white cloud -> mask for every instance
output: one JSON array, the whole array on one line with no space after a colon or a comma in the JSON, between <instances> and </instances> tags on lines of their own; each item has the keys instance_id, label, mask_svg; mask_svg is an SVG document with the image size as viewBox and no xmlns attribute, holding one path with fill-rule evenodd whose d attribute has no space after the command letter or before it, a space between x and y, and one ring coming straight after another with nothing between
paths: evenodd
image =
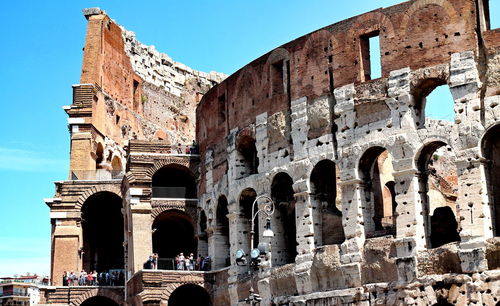
<instances>
[{"instance_id":1,"label":"white cloud","mask_svg":"<svg viewBox=\"0 0 500 306\"><path fill-rule=\"evenodd\" d=\"M19 171L29 171L33 172L44 171L49 171L55 169L59 169L67 167L67 161L49 158L43 156L38 152L26 150L10 148L0 147L0 169Z\"/></svg>"}]
</instances>

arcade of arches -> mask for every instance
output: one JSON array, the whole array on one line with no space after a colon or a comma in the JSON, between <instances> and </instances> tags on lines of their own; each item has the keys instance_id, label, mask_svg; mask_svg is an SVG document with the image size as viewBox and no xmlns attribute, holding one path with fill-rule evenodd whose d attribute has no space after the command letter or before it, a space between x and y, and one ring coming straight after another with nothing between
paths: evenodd
<instances>
[{"instance_id":1,"label":"arcade of arches","mask_svg":"<svg viewBox=\"0 0 500 306\"><path fill-rule=\"evenodd\" d=\"M89 197L84 203L81 210L82 216L83 245L82 250L83 269L86 271L105 271L111 269L124 269L124 254L123 250L124 232L124 224L122 210L122 199L114 193L108 192L99 192Z\"/></svg>"}]
</instances>

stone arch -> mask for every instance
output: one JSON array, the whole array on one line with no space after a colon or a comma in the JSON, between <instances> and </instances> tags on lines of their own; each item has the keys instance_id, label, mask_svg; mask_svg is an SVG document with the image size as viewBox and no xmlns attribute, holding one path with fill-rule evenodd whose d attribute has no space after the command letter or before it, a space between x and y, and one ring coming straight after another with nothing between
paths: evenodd
<instances>
[{"instance_id":1,"label":"stone arch","mask_svg":"<svg viewBox=\"0 0 500 306\"><path fill-rule=\"evenodd\" d=\"M257 153L255 132L254 128L248 127L241 130L238 134L236 138L236 150L238 153L239 157L237 161L241 160L241 164L236 166L242 166L243 170L238 172L238 176L246 177L247 176L258 172L259 161Z\"/></svg>"},{"instance_id":2,"label":"stone arch","mask_svg":"<svg viewBox=\"0 0 500 306\"><path fill-rule=\"evenodd\" d=\"M454 192L453 183L458 187L456 170L454 176L449 172L454 168L446 166L448 177L442 177L445 175L441 169L447 162L454 166L454 157L452 148L442 141L427 142L419 149L415 163L416 163L418 171L420 202L426 239L426 244L428 248L438 247L446 243L460 240L458 233L457 215L458 211L454 204L457 196Z\"/></svg>"},{"instance_id":3,"label":"stone arch","mask_svg":"<svg viewBox=\"0 0 500 306\"><path fill-rule=\"evenodd\" d=\"M168 301L168 305L171 306L196 305L201 306L211 306L212 304L210 296L206 290L201 286L194 284L187 283L179 286L174 290L170 294Z\"/></svg>"},{"instance_id":4,"label":"stone arch","mask_svg":"<svg viewBox=\"0 0 500 306\"><path fill-rule=\"evenodd\" d=\"M196 179L192 171L187 167L181 164L175 163L170 163L158 169L153 175L151 180L152 192L152 198L189 199L197 199L197 192Z\"/></svg>"},{"instance_id":5,"label":"stone arch","mask_svg":"<svg viewBox=\"0 0 500 306\"><path fill-rule=\"evenodd\" d=\"M491 219L491 229L494 236L500 236L500 178L497 177L500 170L500 124L498 123L489 127L482 136L480 142L480 150L483 160L483 165L485 172L486 182L482 185L486 187L490 209Z\"/></svg>"},{"instance_id":6,"label":"stone arch","mask_svg":"<svg viewBox=\"0 0 500 306\"><path fill-rule=\"evenodd\" d=\"M155 160L152 167L151 167L146 171L146 175L149 180L152 180L153 175L160 169L173 164L183 166L188 169L192 172L190 168L190 163L188 159L180 157L170 156L160 160Z\"/></svg>"},{"instance_id":7,"label":"stone arch","mask_svg":"<svg viewBox=\"0 0 500 306\"><path fill-rule=\"evenodd\" d=\"M240 192L238 199L238 211L241 216L239 218L242 224L242 228L237 230L243 235L245 243L243 244L245 253L249 254L250 250L250 235L251 227L252 211L252 207L253 203L257 197L257 193L255 189L248 187ZM259 239L259 217L255 218L254 231L254 240L253 238L254 245L258 245Z\"/></svg>"},{"instance_id":8,"label":"stone arch","mask_svg":"<svg viewBox=\"0 0 500 306\"><path fill-rule=\"evenodd\" d=\"M271 241L272 263L273 266L279 266L294 262L297 252L296 224L295 193L293 189L293 179L287 172L280 172L273 176L271 186L271 196L275 205L275 211L271 219L271 225L275 234L275 238Z\"/></svg>"},{"instance_id":9,"label":"stone arch","mask_svg":"<svg viewBox=\"0 0 500 306\"><path fill-rule=\"evenodd\" d=\"M217 200L215 218L215 225L213 234L214 238L213 240L216 245L214 250L213 263L215 269L224 268L222 267L230 266L230 227L229 220L227 216L229 214L228 203L227 199L225 195L220 195Z\"/></svg>"},{"instance_id":10,"label":"stone arch","mask_svg":"<svg viewBox=\"0 0 500 306\"><path fill-rule=\"evenodd\" d=\"M387 38L391 38L395 36L395 28L393 23L391 19L387 17L384 13L375 11L371 11L373 12L366 13L356 18L352 26L350 26L349 35L348 37L357 37L363 34L376 31L381 31L381 35L385 36Z\"/></svg>"},{"instance_id":11,"label":"stone arch","mask_svg":"<svg viewBox=\"0 0 500 306\"><path fill-rule=\"evenodd\" d=\"M72 301L70 305L74 306L78 306L80 305L87 300L94 297L104 297L109 299L113 301L118 305L122 305L121 304L124 298L112 290L111 289L107 289L95 288L97 289L92 289L86 290L80 295Z\"/></svg>"},{"instance_id":12,"label":"stone arch","mask_svg":"<svg viewBox=\"0 0 500 306\"><path fill-rule=\"evenodd\" d=\"M196 255L198 242L197 239L197 226L191 215L187 214L186 212L174 209L170 209L165 211L157 216L153 221L151 225L152 233L153 252L158 254L160 258L167 258L172 259L181 252L186 256L188 256L190 252ZM174 267L167 266L163 267L159 266L160 269L173 269Z\"/></svg>"},{"instance_id":13,"label":"stone arch","mask_svg":"<svg viewBox=\"0 0 500 306\"><path fill-rule=\"evenodd\" d=\"M258 80L262 79L257 75L257 73L251 65L247 65L238 73L234 88L234 93L229 96L239 97L243 100L239 104L247 109L254 105L256 101L255 101L254 97L257 96L255 93L259 92L262 86L261 82ZM249 104L249 99L251 101Z\"/></svg>"},{"instance_id":14,"label":"stone arch","mask_svg":"<svg viewBox=\"0 0 500 306\"><path fill-rule=\"evenodd\" d=\"M403 16L404 16L402 20L399 28L406 34L408 30L407 26L409 21L414 13L419 10L430 4L433 4L442 7L447 13L450 18L457 19L457 12L453 6L449 1L445 0L424 0L422 1L415 1L406 12Z\"/></svg>"},{"instance_id":15,"label":"stone arch","mask_svg":"<svg viewBox=\"0 0 500 306\"><path fill-rule=\"evenodd\" d=\"M317 246L342 243L345 239L344 231L342 223L342 210L338 195L340 191L337 184L337 169L336 164L332 161L324 158L315 165L309 177L310 187L310 201L313 208L313 218L315 226L315 240Z\"/></svg>"},{"instance_id":16,"label":"stone arch","mask_svg":"<svg viewBox=\"0 0 500 306\"><path fill-rule=\"evenodd\" d=\"M102 162L105 161L104 156L104 146L101 142L97 142L96 147L95 155L96 169L100 169L101 165Z\"/></svg>"},{"instance_id":17,"label":"stone arch","mask_svg":"<svg viewBox=\"0 0 500 306\"><path fill-rule=\"evenodd\" d=\"M122 162L119 156L115 155L116 156L113 156L111 163L112 170L115 171L122 171L123 169L123 167Z\"/></svg>"},{"instance_id":18,"label":"stone arch","mask_svg":"<svg viewBox=\"0 0 500 306\"><path fill-rule=\"evenodd\" d=\"M381 236L390 234L395 235L395 206L388 210L384 204L383 189L386 183L390 181L394 181L392 163L392 156L386 148L381 146L373 146L366 149L359 160L358 167L358 175L361 181L360 185L361 197L361 205L363 212L365 231L366 238ZM388 200L394 206L398 203L393 203L392 198Z\"/></svg>"},{"instance_id":19,"label":"stone arch","mask_svg":"<svg viewBox=\"0 0 500 306\"><path fill-rule=\"evenodd\" d=\"M205 291L204 282L194 278L190 280L183 278L182 281L168 284L163 290L162 288L161 300L166 301L168 301L173 291L174 291L179 287L183 285L189 284L198 286L204 289Z\"/></svg>"},{"instance_id":20,"label":"stone arch","mask_svg":"<svg viewBox=\"0 0 500 306\"><path fill-rule=\"evenodd\" d=\"M86 190L79 196L77 201L74 207L80 211L84 203L88 198L97 193L102 192L108 192L113 193L121 198L122 198L121 192L120 190L120 186L116 184L101 184L97 185L94 185L88 189Z\"/></svg>"},{"instance_id":21,"label":"stone arch","mask_svg":"<svg viewBox=\"0 0 500 306\"><path fill-rule=\"evenodd\" d=\"M448 87L449 72L446 70L440 70L432 69L434 70L429 70L429 74L424 78L415 77L410 83L410 92L413 97L413 111L417 128L424 128L425 126L426 117L427 117L425 112L427 104L427 98L437 87L444 86ZM450 101L453 103L455 101Z\"/></svg>"}]
</instances>

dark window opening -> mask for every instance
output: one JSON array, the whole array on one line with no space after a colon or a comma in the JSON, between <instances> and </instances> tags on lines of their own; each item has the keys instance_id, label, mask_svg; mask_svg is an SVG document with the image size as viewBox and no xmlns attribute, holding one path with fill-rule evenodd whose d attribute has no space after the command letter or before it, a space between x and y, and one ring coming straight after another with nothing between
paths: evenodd
<instances>
[{"instance_id":1,"label":"dark window opening","mask_svg":"<svg viewBox=\"0 0 500 306\"><path fill-rule=\"evenodd\" d=\"M208 241L207 226L207 218L206 214L204 210L201 210L200 215L199 227L200 231L199 236L199 240Z\"/></svg>"},{"instance_id":2,"label":"dark window opening","mask_svg":"<svg viewBox=\"0 0 500 306\"><path fill-rule=\"evenodd\" d=\"M204 288L194 284L185 284L175 289L171 294L168 300L168 306L183 306L187 305L208 306L212 305L209 295Z\"/></svg>"},{"instance_id":3,"label":"dark window opening","mask_svg":"<svg viewBox=\"0 0 500 306\"><path fill-rule=\"evenodd\" d=\"M139 103L141 99L140 96L139 86L139 82L135 80L133 80L133 102L134 110L136 110L136 112L139 108Z\"/></svg>"},{"instance_id":4,"label":"dark window opening","mask_svg":"<svg viewBox=\"0 0 500 306\"><path fill-rule=\"evenodd\" d=\"M231 265L230 260L229 224L229 220L227 216L229 214L228 209L228 205L226 196L219 196L216 212L216 231L215 229L216 241L221 242L217 246L221 246L221 250L216 250L216 255L213 262L215 269L226 267Z\"/></svg>"},{"instance_id":5,"label":"dark window opening","mask_svg":"<svg viewBox=\"0 0 500 306\"><path fill-rule=\"evenodd\" d=\"M160 169L153 175L152 182L152 196L155 198L181 198L196 199L196 181L190 170L184 166L171 164Z\"/></svg>"},{"instance_id":6,"label":"dark window opening","mask_svg":"<svg viewBox=\"0 0 500 306\"><path fill-rule=\"evenodd\" d=\"M271 64L271 79L272 93L273 95L277 95L284 94L284 88L285 90L284 83L284 61L282 60L275 63Z\"/></svg>"},{"instance_id":7,"label":"dark window opening","mask_svg":"<svg viewBox=\"0 0 500 306\"><path fill-rule=\"evenodd\" d=\"M434 142L425 146L421 152L417 164L419 172L419 188L422 206L422 211L427 247L434 248L450 242L460 241L458 230L458 225L455 213L457 193L458 187L454 156L451 148L442 142Z\"/></svg>"},{"instance_id":8,"label":"dark window opening","mask_svg":"<svg viewBox=\"0 0 500 306\"><path fill-rule=\"evenodd\" d=\"M288 174L281 172L274 177L271 187L271 196L275 204L276 210L273 217L274 224L272 224L275 237L273 241L272 256L273 266L279 266L290 263L293 263L297 254L295 202L293 187L293 180Z\"/></svg>"},{"instance_id":9,"label":"dark window opening","mask_svg":"<svg viewBox=\"0 0 500 306\"><path fill-rule=\"evenodd\" d=\"M369 34L360 37L360 46L361 64L361 68L362 76L361 81L367 81L381 77L381 63L380 50L379 31L376 31Z\"/></svg>"},{"instance_id":10,"label":"dark window opening","mask_svg":"<svg viewBox=\"0 0 500 306\"><path fill-rule=\"evenodd\" d=\"M120 116L118 115L116 115L116 119L115 123L118 124L119 124L120 120Z\"/></svg>"},{"instance_id":11,"label":"dark window opening","mask_svg":"<svg viewBox=\"0 0 500 306\"><path fill-rule=\"evenodd\" d=\"M252 208L254 202L257 196L256 191L250 188L246 188L248 189L243 190L241 194L239 199L240 211L243 217L246 222L244 232L246 232L249 238L244 240L247 241L245 252L246 251L248 255L250 250L250 245L249 241L251 228ZM254 222L255 222L253 230L254 230L254 236L253 243L255 247L258 246L259 240L259 218L257 217ZM257 204L255 209L258 209Z\"/></svg>"},{"instance_id":12,"label":"dark window opening","mask_svg":"<svg viewBox=\"0 0 500 306\"><path fill-rule=\"evenodd\" d=\"M345 239L344 231L342 223L342 216L340 199L337 195L337 184L336 167L335 163L329 160L325 160L318 162L311 173L311 200L313 207L313 219L315 224L318 224L317 232L322 234L316 236L316 246L342 243Z\"/></svg>"},{"instance_id":13,"label":"dark window opening","mask_svg":"<svg viewBox=\"0 0 500 306\"><path fill-rule=\"evenodd\" d=\"M219 113L218 119L218 123L221 124L225 122L226 120L226 101L225 94L222 95L218 97L218 115Z\"/></svg>"},{"instance_id":14,"label":"dark window opening","mask_svg":"<svg viewBox=\"0 0 500 306\"><path fill-rule=\"evenodd\" d=\"M500 175L499 177L500 169L500 125L496 125L487 132L484 137L482 143L482 147L483 155L486 160L485 164L486 182L491 212L493 233L494 236L500 236Z\"/></svg>"},{"instance_id":15,"label":"dark window opening","mask_svg":"<svg viewBox=\"0 0 500 306\"><path fill-rule=\"evenodd\" d=\"M244 173L241 174L244 176L258 173L259 160L257 155L256 142L254 138L249 136L243 136L239 137L236 150L242 155L243 159L242 161L244 165Z\"/></svg>"},{"instance_id":16,"label":"dark window opening","mask_svg":"<svg viewBox=\"0 0 500 306\"><path fill-rule=\"evenodd\" d=\"M192 252L196 257L197 241L195 237L195 231L192 218L187 214L178 210L167 210L156 217L152 226L152 232L153 252L158 254L159 258L158 265L158 269L171 270L175 269L174 261L175 257L181 253L185 256L189 256Z\"/></svg>"},{"instance_id":17,"label":"dark window opening","mask_svg":"<svg viewBox=\"0 0 500 306\"><path fill-rule=\"evenodd\" d=\"M122 205L122 199L115 194L107 192L101 192L93 195L86 200L82 207L82 221L83 245L81 254L84 271L96 271L100 272L112 269L124 269L124 252L123 248L124 234L124 219L121 211Z\"/></svg>"},{"instance_id":18,"label":"dark window opening","mask_svg":"<svg viewBox=\"0 0 500 306\"><path fill-rule=\"evenodd\" d=\"M333 68L330 67L328 70L329 80L329 87L330 93L332 93L333 95L334 89L334 79Z\"/></svg>"},{"instance_id":19,"label":"dark window opening","mask_svg":"<svg viewBox=\"0 0 500 306\"><path fill-rule=\"evenodd\" d=\"M286 82L286 86L287 96L289 107L290 109L291 107L291 77L290 66L290 62L288 59L285 64L286 64L286 77L287 75Z\"/></svg>"},{"instance_id":20,"label":"dark window opening","mask_svg":"<svg viewBox=\"0 0 500 306\"><path fill-rule=\"evenodd\" d=\"M393 171L392 164L392 157L386 149L381 147L372 147L365 152L360 161L359 169L360 173L362 193L362 200L365 234L367 238L396 234L395 219L395 208L397 204L395 201L396 194L393 185L394 178L392 176Z\"/></svg>"},{"instance_id":21,"label":"dark window opening","mask_svg":"<svg viewBox=\"0 0 500 306\"><path fill-rule=\"evenodd\" d=\"M100 143L97 144L96 155L96 169L101 169L101 163L103 162L104 158L103 153L104 155L104 150L102 144Z\"/></svg>"}]
</instances>

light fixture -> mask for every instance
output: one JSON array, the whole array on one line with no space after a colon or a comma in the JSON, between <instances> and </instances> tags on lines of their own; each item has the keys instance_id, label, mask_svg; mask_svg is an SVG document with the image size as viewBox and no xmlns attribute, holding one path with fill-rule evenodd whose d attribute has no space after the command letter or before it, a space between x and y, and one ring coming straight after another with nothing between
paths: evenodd
<instances>
[{"instance_id":1,"label":"light fixture","mask_svg":"<svg viewBox=\"0 0 500 306\"><path fill-rule=\"evenodd\" d=\"M245 265L246 263L245 253L242 249L238 249L236 252L236 264L239 265Z\"/></svg>"},{"instance_id":2,"label":"light fixture","mask_svg":"<svg viewBox=\"0 0 500 306\"><path fill-rule=\"evenodd\" d=\"M266 219L266 224L265 229L262 235L264 236L262 237L270 238L274 237L274 233L271 229L271 221L269 217L267 218Z\"/></svg>"}]
</instances>

